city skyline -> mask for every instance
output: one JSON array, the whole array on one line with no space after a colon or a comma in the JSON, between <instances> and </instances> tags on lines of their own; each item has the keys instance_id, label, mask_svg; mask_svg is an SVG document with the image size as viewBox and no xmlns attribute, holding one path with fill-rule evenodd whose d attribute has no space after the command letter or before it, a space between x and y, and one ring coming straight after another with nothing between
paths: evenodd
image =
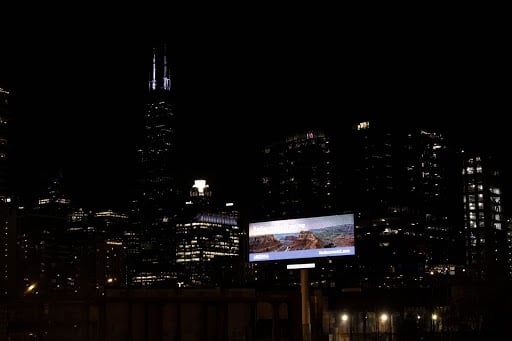
<instances>
[{"instance_id":1,"label":"city skyline","mask_svg":"<svg viewBox=\"0 0 512 341\"><path fill-rule=\"evenodd\" d=\"M292 31L276 26L256 33L243 26L247 39L241 41L226 28L212 27L210 31L190 32L190 36L168 35L171 77L181 142L186 148L184 172L213 180L218 186L212 190L226 191L230 197L237 196L238 190L219 187L237 185L245 179L249 157L244 151L259 148L264 139L301 128L341 127L366 114L392 119L405 125L420 123L433 128L448 129L458 142L500 153L506 149L506 129L504 114L509 106L498 80L505 76L499 73L506 59L499 46L481 37L462 34L453 45L454 32L425 34L413 40L405 33L388 37L370 33L357 38L346 36L341 50L335 43L336 34L322 28ZM146 58L149 47L160 39L140 37L136 40L93 34L65 41L62 36L35 36L23 43L7 40L0 64L0 85L11 92L15 148L13 155L20 183L29 187L52 178L62 171L65 177L71 178L77 193L89 191L84 197L98 197L113 201L126 187L126 179L135 149L134 137L139 125L148 78ZM487 50L474 53L479 47Z\"/></svg>"},{"instance_id":2,"label":"city skyline","mask_svg":"<svg viewBox=\"0 0 512 341\"><path fill-rule=\"evenodd\" d=\"M104 25L105 11L76 20L64 15L30 18L31 30L22 30L24 19L7 29L0 44L0 207L1 224L0 333L8 338L93 339L324 339L493 339L502 334L511 313L512 243L511 230L512 166L508 160L507 82L510 71L501 23L491 16L490 24L459 9L451 14L446 8L425 20L411 15L399 21L378 12L384 25L364 13L365 20L344 20L353 13L321 10L307 4L307 16L288 4L286 10L254 8L243 14L231 6L222 16L212 10L205 18L195 9L191 17L167 10L149 17L148 33L134 17L117 14L127 25ZM167 65L170 70L171 94L168 90ZM192 187L198 177L207 180ZM62 189L54 178L62 176Z\"/></svg>"}]
</instances>

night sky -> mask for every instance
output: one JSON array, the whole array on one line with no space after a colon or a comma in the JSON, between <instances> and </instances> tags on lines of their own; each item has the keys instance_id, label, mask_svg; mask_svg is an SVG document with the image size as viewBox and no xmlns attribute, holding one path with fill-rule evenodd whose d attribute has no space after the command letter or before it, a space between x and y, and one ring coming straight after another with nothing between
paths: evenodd
<instances>
[{"instance_id":1,"label":"night sky","mask_svg":"<svg viewBox=\"0 0 512 341\"><path fill-rule=\"evenodd\" d=\"M346 124L368 112L383 118L402 119L404 124L423 122L426 126L448 128L452 135L467 143L502 153L508 129L507 117L510 112L510 54L501 21L445 18L380 22L334 20L332 15L324 20L320 14L313 19L300 16L265 15L260 17L234 16L192 16L181 24L156 24L157 34L146 28L140 31L126 22L116 25L63 19L60 23L7 36L0 44L0 86L11 90L15 149L13 157L19 186L30 193L61 170L75 197L86 203L111 205L125 194L133 163L136 130L140 125L141 106L148 79L148 51L154 42L165 41L169 44L172 84L176 97L175 112L179 118L181 142L187 151L185 172L210 179L226 197L236 197L251 161L245 150L254 150L265 138L302 127L320 127Z\"/></svg>"}]
</instances>

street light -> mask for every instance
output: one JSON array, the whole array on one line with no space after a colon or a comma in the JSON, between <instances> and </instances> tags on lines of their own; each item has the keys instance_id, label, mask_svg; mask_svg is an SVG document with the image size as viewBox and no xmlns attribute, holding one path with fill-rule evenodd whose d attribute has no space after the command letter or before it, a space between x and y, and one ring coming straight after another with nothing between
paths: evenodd
<instances>
[{"instance_id":1,"label":"street light","mask_svg":"<svg viewBox=\"0 0 512 341\"><path fill-rule=\"evenodd\" d=\"M352 340L352 324L351 317L348 313L344 313L341 316L341 320L343 325L344 324L348 323L349 335L349 340Z\"/></svg>"},{"instance_id":2,"label":"street light","mask_svg":"<svg viewBox=\"0 0 512 341\"><path fill-rule=\"evenodd\" d=\"M380 339L380 330L379 326L381 322L385 327L387 320L388 322L389 316L387 313L381 313L381 314L379 317L377 324L377 339ZM386 328L385 329L384 327L383 332L386 332ZM387 331L390 332L390 330Z\"/></svg>"},{"instance_id":3,"label":"street light","mask_svg":"<svg viewBox=\"0 0 512 341\"><path fill-rule=\"evenodd\" d=\"M387 321L388 319L388 315L386 313L382 313L380 317L380 319L383 323Z\"/></svg>"},{"instance_id":4,"label":"street light","mask_svg":"<svg viewBox=\"0 0 512 341\"><path fill-rule=\"evenodd\" d=\"M436 313L432 313L431 318L431 331L434 332L436 331L436 322L438 318L438 315Z\"/></svg>"},{"instance_id":5,"label":"street light","mask_svg":"<svg viewBox=\"0 0 512 341\"><path fill-rule=\"evenodd\" d=\"M33 283L27 287L25 291L25 295L33 292L37 285L37 282Z\"/></svg>"}]
</instances>

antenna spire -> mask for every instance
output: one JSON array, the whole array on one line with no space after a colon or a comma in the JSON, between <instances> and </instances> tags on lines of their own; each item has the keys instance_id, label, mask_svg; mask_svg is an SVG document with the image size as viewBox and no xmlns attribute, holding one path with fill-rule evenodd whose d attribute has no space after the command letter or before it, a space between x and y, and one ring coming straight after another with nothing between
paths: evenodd
<instances>
[{"instance_id":1,"label":"antenna spire","mask_svg":"<svg viewBox=\"0 0 512 341\"><path fill-rule=\"evenodd\" d=\"M171 87L171 82L170 75L167 64L167 44L164 44L164 48L163 55L164 61L163 80L163 89L167 91L170 91Z\"/></svg>"},{"instance_id":2,"label":"antenna spire","mask_svg":"<svg viewBox=\"0 0 512 341\"><path fill-rule=\"evenodd\" d=\"M156 80L156 50L157 49L153 48L152 71L152 75L149 84L150 91L152 91L156 90L157 83Z\"/></svg>"}]
</instances>

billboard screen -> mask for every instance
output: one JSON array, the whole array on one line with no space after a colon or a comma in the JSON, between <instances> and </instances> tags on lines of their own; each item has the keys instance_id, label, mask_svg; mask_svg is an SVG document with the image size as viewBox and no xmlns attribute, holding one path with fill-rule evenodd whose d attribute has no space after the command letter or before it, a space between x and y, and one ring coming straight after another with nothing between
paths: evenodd
<instances>
[{"instance_id":1,"label":"billboard screen","mask_svg":"<svg viewBox=\"0 0 512 341\"><path fill-rule=\"evenodd\" d=\"M354 232L354 214L349 214L324 216L249 223L249 262L269 261L326 257L355 255Z\"/></svg>"}]
</instances>

